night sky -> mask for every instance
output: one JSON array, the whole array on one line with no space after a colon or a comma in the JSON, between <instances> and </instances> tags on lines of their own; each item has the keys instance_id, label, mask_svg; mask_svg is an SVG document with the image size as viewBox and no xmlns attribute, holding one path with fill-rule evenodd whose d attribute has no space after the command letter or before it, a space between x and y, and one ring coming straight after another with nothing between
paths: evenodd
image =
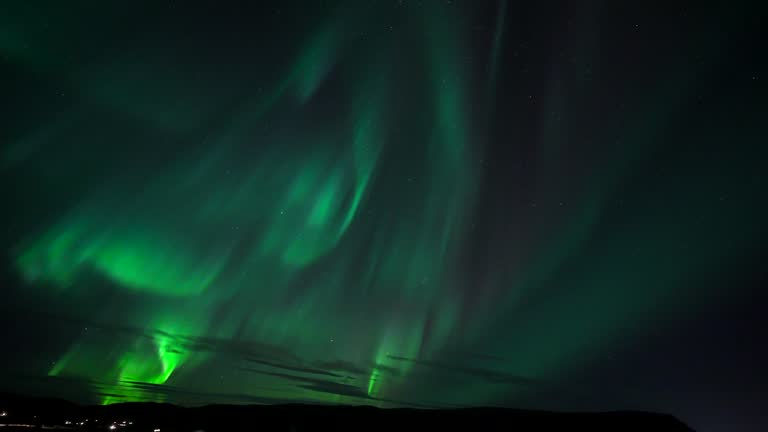
<instances>
[{"instance_id":1,"label":"night sky","mask_svg":"<svg viewBox=\"0 0 768 432\"><path fill-rule=\"evenodd\" d=\"M768 221L766 117L765 13L741 2L544 2L434 0L222 2L176 1L64 1L4 0L0 5L0 171L2 178L2 287L0 303L1 389L103 404L127 401L162 401L182 404L299 402L410 407L500 406L568 410L639 409L670 413L703 430L736 430L768 424L761 410L768 399L766 298Z\"/></svg>"}]
</instances>

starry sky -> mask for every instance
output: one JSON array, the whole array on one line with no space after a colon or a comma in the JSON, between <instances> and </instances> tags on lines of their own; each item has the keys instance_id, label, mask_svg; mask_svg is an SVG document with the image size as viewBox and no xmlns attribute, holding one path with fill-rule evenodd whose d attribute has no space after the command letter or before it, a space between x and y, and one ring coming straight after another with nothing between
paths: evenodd
<instances>
[{"instance_id":1,"label":"starry sky","mask_svg":"<svg viewBox=\"0 0 768 432\"><path fill-rule=\"evenodd\" d=\"M0 381L3 389L93 403L152 401L184 404L301 402L398 407L499 406L571 410L641 409L673 413L693 426L726 430L768 423L760 408L766 398L765 253L768 213L765 135L766 66L761 47L763 11L748 3L543 2L431 0L224 2L154 0L127 2L5 0L0 7L0 172L3 187Z\"/></svg>"}]
</instances>

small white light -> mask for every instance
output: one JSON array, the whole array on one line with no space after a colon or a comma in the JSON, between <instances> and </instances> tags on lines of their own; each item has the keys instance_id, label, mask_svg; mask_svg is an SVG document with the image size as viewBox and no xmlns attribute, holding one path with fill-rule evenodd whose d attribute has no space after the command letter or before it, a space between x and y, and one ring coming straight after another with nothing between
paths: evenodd
<instances>
[{"instance_id":1,"label":"small white light","mask_svg":"<svg viewBox=\"0 0 768 432\"><path fill-rule=\"evenodd\" d=\"M156 428L152 431L155 432L159 432L162 431L158 428Z\"/></svg>"},{"instance_id":2,"label":"small white light","mask_svg":"<svg viewBox=\"0 0 768 432\"><path fill-rule=\"evenodd\" d=\"M111 430L115 430L117 427L113 424L114 425L110 425L109 428Z\"/></svg>"},{"instance_id":3,"label":"small white light","mask_svg":"<svg viewBox=\"0 0 768 432\"><path fill-rule=\"evenodd\" d=\"M0 411L0 417L4 417L8 415L6 411L2 411L1 413Z\"/></svg>"}]
</instances>

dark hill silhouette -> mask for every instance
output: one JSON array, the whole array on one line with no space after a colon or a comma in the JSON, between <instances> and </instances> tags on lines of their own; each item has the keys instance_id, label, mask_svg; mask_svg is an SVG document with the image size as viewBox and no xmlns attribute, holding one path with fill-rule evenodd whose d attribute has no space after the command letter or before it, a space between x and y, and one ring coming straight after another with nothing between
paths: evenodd
<instances>
[{"instance_id":1,"label":"dark hill silhouette","mask_svg":"<svg viewBox=\"0 0 768 432\"><path fill-rule=\"evenodd\" d=\"M37 398L0 394L0 410L7 411L7 416L0 418L0 423L32 425L37 427L4 427L4 431L23 430L48 430L52 427L62 430L142 432L158 430L162 432L185 431L313 431L323 430L346 431L465 430L498 430L531 431L551 430L630 431L693 431L671 415L640 412L571 413L492 408L473 408L444 410L396 409L382 409L366 406L331 406L294 404L282 405L213 405L191 408L185 408L169 404L147 403L124 403L105 406L83 406L59 399Z\"/></svg>"}]
</instances>

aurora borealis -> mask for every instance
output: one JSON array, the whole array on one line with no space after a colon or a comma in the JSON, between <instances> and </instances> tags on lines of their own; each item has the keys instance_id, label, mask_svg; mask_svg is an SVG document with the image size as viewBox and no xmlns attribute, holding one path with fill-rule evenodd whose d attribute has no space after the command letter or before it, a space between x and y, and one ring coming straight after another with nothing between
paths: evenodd
<instances>
[{"instance_id":1,"label":"aurora borealis","mask_svg":"<svg viewBox=\"0 0 768 432\"><path fill-rule=\"evenodd\" d=\"M223 5L212 2L12 2L0 5L0 86L5 102L0 169L6 186L2 326L14 354L3 359L5 382L19 389L95 403L162 401L184 404L294 402L426 407L498 405L555 409L643 409L685 413L701 407L658 395L679 365L710 354L709 347L663 348L676 333L686 340L711 337L704 329L729 320L759 291L767 214L764 167L764 65L748 44L759 31L759 14L736 3L720 9L699 5L661 11L604 2L550 6L504 1L289 1ZM657 358L672 359L673 367L648 366ZM762 359L765 351L747 351L743 358ZM677 398L686 398L689 381L682 381Z\"/></svg>"}]
</instances>

